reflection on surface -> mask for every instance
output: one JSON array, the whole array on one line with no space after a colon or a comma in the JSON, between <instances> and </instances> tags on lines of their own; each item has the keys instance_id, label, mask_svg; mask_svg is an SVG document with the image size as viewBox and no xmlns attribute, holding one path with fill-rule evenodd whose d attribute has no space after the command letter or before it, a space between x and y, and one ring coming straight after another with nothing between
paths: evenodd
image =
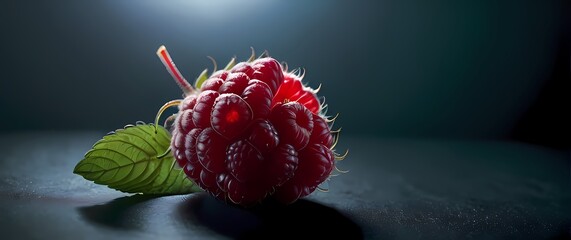
<instances>
[{"instance_id":1,"label":"reflection on surface","mask_svg":"<svg viewBox=\"0 0 571 240\"><path fill-rule=\"evenodd\" d=\"M271 238L294 239L301 237L318 237L322 239L343 237L353 239L363 239L362 229L356 224L337 210L312 201L302 199L288 206L284 206L276 203L268 202L263 205L247 209L228 205L203 193L200 197L190 198L181 204L179 212L182 221L186 221L190 224L201 224L216 232L233 238L248 239L267 239Z\"/></svg>"}]
</instances>

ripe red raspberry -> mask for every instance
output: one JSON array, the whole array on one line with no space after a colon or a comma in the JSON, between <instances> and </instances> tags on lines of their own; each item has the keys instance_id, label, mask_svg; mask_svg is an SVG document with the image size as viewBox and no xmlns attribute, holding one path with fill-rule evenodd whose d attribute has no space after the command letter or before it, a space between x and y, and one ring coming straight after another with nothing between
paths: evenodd
<instances>
[{"instance_id":1,"label":"ripe red raspberry","mask_svg":"<svg viewBox=\"0 0 571 240\"><path fill-rule=\"evenodd\" d=\"M170 102L161 108L157 120L164 109L178 104L179 109L171 129L172 135L171 148L178 165L183 168L188 177L209 193L222 200L245 206L260 202L269 196L285 203L290 203L313 192L320 184L328 179L335 166L335 161L345 158L332 151L338 138L338 131L331 131L330 120L324 116L323 105L316 96L317 91L301 84L303 77L287 71L279 62L270 57L249 60L233 65L233 61L223 70L215 71L208 79L197 81L198 89L194 89L182 76L174 64L165 48L161 46L157 53L186 96L183 100Z\"/></svg>"},{"instance_id":2,"label":"ripe red raspberry","mask_svg":"<svg viewBox=\"0 0 571 240\"><path fill-rule=\"evenodd\" d=\"M311 134L313 130L313 120L312 113L304 106L297 102L290 102L283 104L278 104L272 108L269 118L280 134L280 141L286 143L293 145L296 150L302 150L309 142Z\"/></svg>"}]
</instances>

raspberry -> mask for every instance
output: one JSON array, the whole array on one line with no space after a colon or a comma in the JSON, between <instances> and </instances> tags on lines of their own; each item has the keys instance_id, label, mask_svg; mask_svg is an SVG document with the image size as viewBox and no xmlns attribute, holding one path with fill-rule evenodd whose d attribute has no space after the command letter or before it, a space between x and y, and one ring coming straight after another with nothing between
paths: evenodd
<instances>
[{"instance_id":1,"label":"raspberry","mask_svg":"<svg viewBox=\"0 0 571 240\"><path fill-rule=\"evenodd\" d=\"M264 185L253 184L249 184L241 183L235 179L230 175L228 175L227 188L226 186L227 192L226 192L228 200L236 204L246 205L250 205L259 201L264 198L268 193L268 189L263 187Z\"/></svg>"},{"instance_id":2,"label":"raspberry","mask_svg":"<svg viewBox=\"0 0 571 240\"><path fill-rule=\"evenodd\" d=\"M262 58L255 60L252 64L252 68L255 70L251 77L251 78L261 80L259 81L265 82L269 86L272 93L276 93L277 89L282 83L284 79L284 75L281 66L278 61L272 58L266 57L267 58Z\"/></svg>"},{"instance_id":3,"label":"raspberry","mask_svg":"<svg viewBox=\"0 0 571 240\"><path fill-rule=\"evenodd\" d=\"M192 119L193 111L188 109L184 109L184 110L179 111L178 116L179 120L178 122L179 126L178 130L182 133L187 133L195 127L195 125Z\"/></svg>"},{"instance_id":4,"label":"raspberry","mask_svg":"<svg viewBox=\"0 0 571 240\"><path fill-rule=\"evenodd\" d=\"M264 158L258 150L245 140L240 140L229 145L226 152L226 158L227 168L232 175L240 182L249 182L254 181L259 179L260 171L262 166L264 162Z\"/></svg>"},{"instance_id":5,"label":"raspberry","mask_svg":"<svg viewBox=\"0 0 571 240\"><path fill-rule=\"evenodd\" d=\"M201 168L196 165L192 164L188 164L183 167L183 170L187 176L191 179L199 179L200 177L200 173L202 170L202 168ZM201 188L205 188L201 185L203 183L201 183L196 182ZM178 159L177 160L178 162Z\"/></svg>"},{"instance_id":6,"label":"raspberry","mask_svg":"<svg viewBox=\"0 0 571 240\"><path fill-rule=\"evenodd\" d=\"M275 186L279 186L281 185L293 177L298 165L299 158L297 152L293 146L288 144L282 144L273 152L267 164L267 170L266 175L270 185Z\"/></svg>"},{"instance_id":7,"label":"raspberry","mask_svg":"<svg viewBox=\"0 0 571 240\"><path fill-rule=\"evenodd\" d=\"M245 131L253 118L252 111L248 103L247 103L239 96L235 94L223 94L217 98L212 110L210 122L213 128L221 135L229 139L233 139Z\"/></svg>"},{"instance_id":8,"label":"raspberry","mask_svg":"<svg viewBox=\"0 0 571 240\"><path fill-rule=\"evenodd\" d=\"M330 149L321 144L313 144L299 152L299 158L304 160L300 161L292 179L287 182L276 191L276 198L282 202L289 203L294 201L299 198L307 195L314 191L317 186L322 182L325 181L333 169L334 159L334 155Z\"/></svg>"},{"instance_id":9,"label":"raspberry","mask_svg":"<svg viewBox=\"0 0 571 240\"><path fill-rule=\"evenodd\" d=\"M275 95L272 101L272 106L274 106L285 101L293 101L298 102L303 105L309 110L314 113L318 113L321 107L318 99L316 95L317 90L314 90L308 87L304 87L301 81L301 77L291 73L284 73L284 81Z\"/></svg>"},{"instance_id":10,"label":"raspberry","mask_svg":"<svg viewBox=\"0 0 571 240\"><path fill-rule=\"evenodd\" d=\"M215 72L210 76L210 79L214 79L219 78L223 80L225 80L227 77L229 73L228 71L224 70L220 70Z\"/></svg>"},{"instance_id":11,"label":"raspberry","mask_svg":"<svg viewBox=\"0 0 571 240\"><path fill-rule=\"evenodd\" d=\"M336 132L331 130L315 91L301 83L303 77L284 70L277 60L270 57L266 57L239 63L233 66L231 62L226 69L217 71L203 82L200 89L195 89L185 80L172 62L165 48L161 47L158 53L166 67L183 90L186 97L180 101L171 101L161 108L157 120L165 108L178 103L179 109L171 129L172 134L171 147L174 157L187 176L199 186L217 198L235 204L246 206L258 203L269 197L285 203L290 203L310 194L323 182L327 180L334 169L335 161L345 158L334 153L333 148L337 139Z\"/></svg>"},{"instance_id":12,"label":"raspberry","mask_svg":"<svg viewBox=\"0 0 571 240\"><path fill-rule=\"evenodd\" d=\"M185 153L185 159L190 163L195 164L198 160L198 156L196 150L197 140L200 134L203 130L199 128L195 128L189 132L190 133L186 135L184 148L185 150L184 155ZM184 164L179 163L179 165L183 166Z\"/></svg>"},{"instance_id":13,"label":"raspberry","mask_svg":"<svg viewBox=\"0 0 571 240\"><path fill-rule=\"evenodd\" d=\"M267 120L263 120L259 119L251 126L251 131L248 137L248 141L259 151L263 154L266 155L272 152L279 142L279 137L276 130L271 123Z\"/></svg>"},{"instance_id":14,"label":"raspberry","mask_svg":"<svg viewBox=\"0 0 571 240\"><path fill-rule=\"evenodd\" d=\"M214 196L217 197L221 196L222 192L222 191L219 187L218 189L217 180L217 174L204 169L201 170L199 178L194 181L199 184L199 186L210 193Z\"/></svg>"},{"instance_id":15,"label":"raspberry","mask_svg":"<svg viewBox=\"0 0 571 240\"><path fill-rule=\"evenodd\" d=\"M225 81L221 78L211 78L204 82L203 84L201 90L202 88L202 91L210 90L217 91L221 87L224 82Z\"/></svg>"},{"instance_id":16,"label":"raspberry","mask_svg":"<svg viewBox=\"0 0 571 240\"><path fill-rule=\"evenodd\" d=\"M304 159L304 161L300 162L299 167L297 172L299 176L304 176L300 180L301 183L306 186L316 186L325 180L329 175L333 169L334 160L334 156L332 151L327 147L321 144L312 144L299 152L299 158Z\"/></svg>"},{"instance_id":17,"label":"raspberry","mask_svg":"<svg viewBox=\"0 0 571 240\"><path fill-rule=\"evenodd\" d=\"M196 97L190 96L188 97L186 97L180 105L179 107L179 111L185 109L193 109L196 104ZM207 89L202 88L205 90Z\"/></svg>"},{"instance_id":18,"label":"raspberry","mask_svg":"<svg viewBox=\"0 0 571 240\"><path fill-rule=\"evenodd\" d=\"M238 73L230 73L225 80L218 90L221 93L228 93L241 94L248 84L250 79L246 74L241 72L236 72Z\"/></svg>"},{"instance_id":19,"label":"raspberry","mask_svg":"<svg viewBox=\"0 0 571 240\"><path fill-rule=\"evenodd\" d=\"M267 117L270 111L270 107L272 102L272 94L271 90L266 83L258 80L251 80L248 85L245 89L243 93L244 99L250 106L252 110L255 119L260 118L262 119Z\"/></svg>"},{"instance_id":20,"label":"raspberry","mask_svg":"<svg viewBox=\"0 0 571 240\"><path fill-rule=\"evenodd\" d=\"M235 73L239 72L244 73L249 77L252 77L254 73L256 70L253 69L250 63L246 62L241 62L237 64L230 70L230 72Z\"/></svg>"},{"instance_id":21,"label":"raspberry","mask_svg":"<svg viewBox=\"0 0 571 240\"><path fill-rule=\"evenodd\" d=\"M313 129L310 138L309 142L321 144L329 148L331 148L333 144L333 137L330 130L329 126L323 118L319 116L314 114L312 117L313 123Z\"/></svg>"},{"instance_id":22,"label":"raspberry","mask_svg":"<svg viewBox=\"0 0 571 240\"><path fill-rule=\"evenodd\" d=\"M206 169L212 172L219 172L225 169L224 163L225 155L225 150L227 142L223 137L218 134L211 128L206 128L200 133L196 139L196 154L200 163Z\"/></svg>"},{"instance_id":23,"label":"raspberry","mask_svg":"<svg viewBox=\"0 0 571 240\"><path fill-rule=\"evenodd\" d=\"M200 94L192 111L192 119L194 123L197 127L205 128L210 126L210 120L212 108L215 101L220 94L217 92L210 90L208 90L201 93Z\"/></svg>"},{"instance_id":24,"label":"raspberry","mask_svg":"<svg viewBox=\"0 0 571 240\"><path fill-rule=\"evenodd\" d=\"M313 129L313 120L312 113L304 106L297 102L288 102L290 103L276 105L272 110L269 117L271 122L273 123L277 130L281 141L292 144L297 150L303 149L309 142L311 133Z\"/></svg>"}]
</instances>

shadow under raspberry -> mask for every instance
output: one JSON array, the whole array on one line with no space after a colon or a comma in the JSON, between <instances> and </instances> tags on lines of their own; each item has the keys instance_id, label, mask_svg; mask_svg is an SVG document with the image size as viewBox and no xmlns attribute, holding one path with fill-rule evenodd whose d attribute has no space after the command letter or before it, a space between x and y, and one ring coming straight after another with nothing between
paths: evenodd
<instances>
[{"instance_id":1,"label":"shadow under raspberry","mask_svg":"<svg viewBox=\"0 0 571 240\"><path fill-rule=\"evenodd\" d=\"M325 238L346 237L353 239L363 239L361 227L336 209L308 200L302 199L290 205L285 206L278 203L269 201L261 205L248 208L230 205L218 200L206 193L202 192L188 195L169 196L135 195L118 198L103 204L81 207L76 209L85 221L100 226L121 231L166 232L182 233L191 236L196 236L205 233L197 229L205 228L222 235L237 239L280 238L298 238L302 236Z\"/></svg>"},{"instance_id":2,"label":"shadow under raspberry","mask_svg":"<svg viewBox=\"0 0 571 240\"><path fill-rule=\"evenodd\" d=\"M141 210L143 208L142 203L152 199L157 198L157 196L149 195L133 195L115 199L104 204L82 207L78 208L79 213L89 222L116 229L129 230L135 230L142 229L145 221L148 221Z\"/></svg>"},{"instance_id":3,"label":"shadow under raspberry","mask_svg":"<svg viewBox=\"0 0 571 240\"><path fill-rule=\"evenodd\" d=\"M352 239L363 239L362 229L354 222L336 209L308 200L302 199L290 205L285 206L274 202L267 202L260 206L245 208L226 204L206 194L187 199L179 205L178 213L181 221L189 224L202 225L220 234L239 239L272 239L277 237L281 239L297 238L301 236L308 237L317 237L321 239L345 237Z\"/></svg>"}]
</instances>

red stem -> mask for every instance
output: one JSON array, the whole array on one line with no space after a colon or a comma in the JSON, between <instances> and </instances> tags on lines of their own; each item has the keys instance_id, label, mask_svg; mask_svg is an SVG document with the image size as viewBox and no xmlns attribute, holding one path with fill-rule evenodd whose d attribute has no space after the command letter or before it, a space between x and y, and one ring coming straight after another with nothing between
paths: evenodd
<instances>
[{"instance_id":1,"label":"red stem","mask_svg":"<svg viewBox=\"0 0 571 240\"><path fill-rule=\"evenodd\" d=\"M167 50L165 46L163 45L162 47L161 45L157 51L157 54L163 64L179 86L181 88L185 95L189 95L191 94L195 91L193 87L189 83L182 75L174 63Z\"/></svg>"}]
</instances>

